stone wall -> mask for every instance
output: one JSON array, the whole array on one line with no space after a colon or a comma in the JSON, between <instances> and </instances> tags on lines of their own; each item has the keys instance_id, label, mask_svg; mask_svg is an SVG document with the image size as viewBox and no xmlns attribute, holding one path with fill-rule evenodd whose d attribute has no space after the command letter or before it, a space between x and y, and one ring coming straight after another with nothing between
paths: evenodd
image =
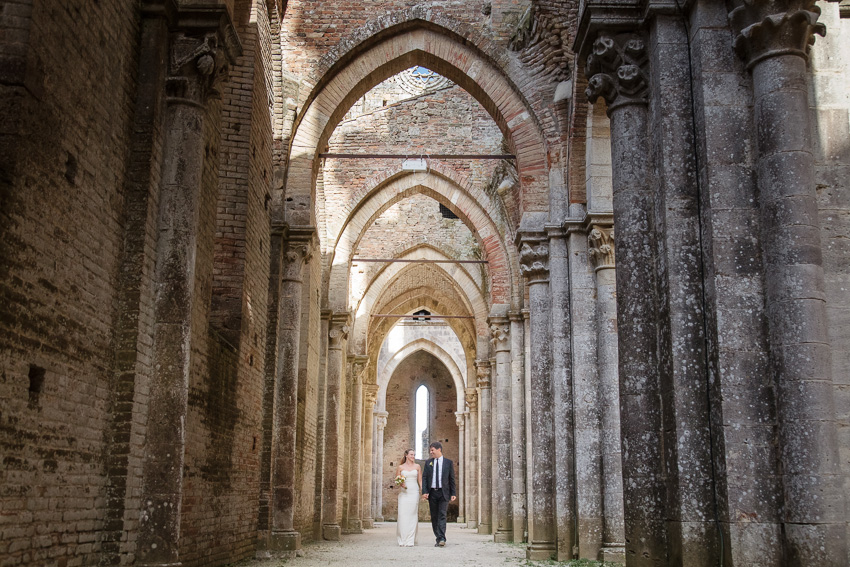
<instances>
[{"instance_id":1,"label":"stone wall","mask_svg":"<svg viewBox=\"0 0 850 567\"><path fill-rule=\"evenodd\" d=\"M428 388L431 401L431 441L440 441L443 446L443 455L456 462L458 457L458 432L454 413L457 409L456 388L446 367L429 353L417 352L405 359L397 368L388 386L386 408L389 415L384 433L384 456L382 482L383 498L383 518L393 522L397 517L397 491L393 484L396 469L406 449L415 447L413 436L414 432L414 412L415 392L421 384ZM424 521L430 519L428 503L423 501L420 505L420 520ZM424 466L425 460L417 462ZM459 470L455 467L456 479ZM429 458L425 449L425 459Z\"/></svg>"}]
</instances>

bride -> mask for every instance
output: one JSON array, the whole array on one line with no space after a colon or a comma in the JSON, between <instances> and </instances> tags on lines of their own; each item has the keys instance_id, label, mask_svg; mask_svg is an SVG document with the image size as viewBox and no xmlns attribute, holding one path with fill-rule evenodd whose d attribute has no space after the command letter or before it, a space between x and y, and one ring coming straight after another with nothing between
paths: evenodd
<instances>
[{"instance_id":1,"label":"bride","mask_svg":"<svg viewBox=\"0 0 850 567\"><path fill-rule=\"evenodd\" d=\"M415 453L413 449L407 449L404 454L403 460L396 471L396 477L404 477L404 482L400 484L400 492L398 498L397 538L399 546L410 547L416 545L418 524L418 514L422 476L421 466L415 462Z\"/></svg>"}]
</instances>

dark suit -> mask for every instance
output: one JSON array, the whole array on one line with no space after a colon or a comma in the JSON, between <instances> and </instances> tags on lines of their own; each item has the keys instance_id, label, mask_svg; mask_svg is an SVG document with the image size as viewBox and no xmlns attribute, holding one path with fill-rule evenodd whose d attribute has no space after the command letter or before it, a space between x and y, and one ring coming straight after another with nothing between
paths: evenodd
<instances>
[{"instance_id":1,"label":"dark suit","mask_svg":"<svg viewBox=\"0 0 850 567\"><path fill-rule=\"evenodd\" d=\"M440 473L441 481L441 488L435 489L431 488L436 465L434 459L430 459L426 462L423 473L423 483L422 492L429 495L429 503L432 527L437 543L445 540L447 508L452 496L456 496L456 490L455 475L453 467L453 462L444 456Z\"/></svg>"}]
</instances>

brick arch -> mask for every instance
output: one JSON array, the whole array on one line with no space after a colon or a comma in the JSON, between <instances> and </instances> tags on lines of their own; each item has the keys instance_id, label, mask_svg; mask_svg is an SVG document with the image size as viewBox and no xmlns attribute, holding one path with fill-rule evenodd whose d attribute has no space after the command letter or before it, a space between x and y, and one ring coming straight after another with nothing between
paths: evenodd
<instances>
[{"instance_id":1,"label":"brick arch","mask_svg":"<svg viewBox=\"0 0 850 567\"><path fill-rule=\"evenodd\" d=\"M356 305L351 335L349 340L354 352L364 352L368 349L370 320L373 309L390 283L396 280L400 272L412 265L398 264L389 264L377 273ZM469 314L474 315L476 334L480 336L487 336L488 331L487 326L488 308L481 289L470 274L460 265L438 265L434 267L445 272L446 277L454 281L468 302ZM399 256L400 258L437 260L449 258L433 246L423 245L410 250Z\"/></svg>"},{"instance_id":2,"label":"brick arch","mask_svg":"<svg viewBox=\"0 0 850 567\"><path fill-rule=\"evenodd\" d=\"M425 174L410 174L389 178L387 182L377 187L364 198L353 211L333 247L327 251L329 269L323 292L329 308L340 311L348 309L349 294L348 289L351 260L359 242L368 227L388 208L412 194L423 194L434 199L455 212L477 237L488 261L490 303L511 303L512 298L519 304L521 289L518 275L514 269L518 264L514 247L506 246L496 224L479 203L459 186L432 172Z\"/></svg>"},{"instance_id":3,"label":"brick arch","mask_svg":"<svg viewBox=\"0 0 850 567\"><path fill-rule=\"evenodd\" d=\"M376 311L380 313L401 314L410 314L417 310L424 308L435 314L452 315L471 315L465 308L459 296L449 297L445 295L435 294L433 289L425 286L405 290L405 292L376 303ZM460 339L468 358L468 368L473 363L478 341L478 326L471 319L447 319L446 322ZM381 344L389 331L399 320L394 318L377 318L367 317L368 336L373 339L367 346L366 353L370 360L377 360Z\"/></svg>"},{"instance_id":4,"label":"brick arch","mask_svg":"<svg viewBox=\"0 0 850 567\"><path fill-rule=\"evenodd\" d=\"M444 349L439 344L424 338L420 338L409 343L401 348L387 363L384 367L377 369L377 379L378 391L376 403L378 409L385 410L387 388L397 367L406 359L417 352L424 351L434 356L446 367L453 379L457 395L457 411L463 411L465 404L464 396L466 384L466 368L458 364L456 360Z\"/></svg>"},{"instance_id":5,"label":"brick arch","mask_svg":"<svg viewBox=\"0 0 850 567\"><path fill-rule=\"evenodd\" d=\"M286 220L293 224L314 224L314 209L316 180L320 164L318 154L327 144L334 129L355 102L373 87L390 77L414 65L423 65L447 77L466 90L489 112L517 156L518 181L515 210L507 211L515 226L523 212L548 212L548 145L535 112L523 97L521 91L504 70L509 64L507 55L502 60L505 65L499 65L464 37L447 28L420 18L393 26L374 34L374 41L365 42L342 56L317 83L298 118L290 146L286 183ZM529 84L521 83L520 87L530 88Z\"/></svg>"}]
</instances>

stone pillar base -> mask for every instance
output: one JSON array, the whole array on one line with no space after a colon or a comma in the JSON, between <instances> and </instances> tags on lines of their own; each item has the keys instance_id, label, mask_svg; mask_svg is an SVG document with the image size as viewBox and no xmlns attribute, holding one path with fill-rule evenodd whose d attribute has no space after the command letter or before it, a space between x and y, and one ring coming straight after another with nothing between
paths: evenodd
<instances>
[{"instance_id":1,"label":"stone pillar base","mask_svg":"<svg viewBox=\"0 0 850 567\"><path fill-rule=\"evenodd\" d=\"M457 523L460 524L466 523L465 517L463 516L458 516L456 520Z\"/></svg>"},{"instance_id":2,"label":"stone pillar base","mask_svg":"<svg viewBox=\"0 0 850 567\"><path fill-rule=\"evenodd\" d=\"M539 561L545 561L553 559L556 555L556 548L554 543L550 542L546 542L544 543L533 543L528 546L526 552L526 556L528 560Z\"/></svg>"},{"instance_id":3,"label":"stone pillar base","mask_svg":"<svg viewBox=\"0 0 850 567\"><path fill-rule=\"evenodd\" d=\"M274 532L273 530L269 538L268 550L273 552L282 551L295 551L301 548L301 536L299 532L293 531Z\"/></svg>"},{"instance_id":4,"label":"stone pillar base","mask_svg":"<svg viewBox=\"0 0 850 567\"><path fill-rule=\"evenodd\" d=\"M363 529L373 529L374 527L374 520L371 518L366 518L362 520L362 525Z\"/></svg>"},{"instance_id":5,"label":"stone pillar base","mask_svg":"<svg viewBox=\"0 0 850 567\"><path fill-rule=\"evenodd\" d=\"M324 524L322 527L322 539L330 541L339 541L341 537L341 529L339 525L335 524Z\"/></svg>"},{"instance_id":6,"label":"stone pillar base","mask_svg":"<svg viewBox=\"0 0 850 567\"><path fill-rule=\"evenodd\" d=\"M501 531L497 530L497 531L494 535L494 542L499 543L508 543L513 541L512 532L503 530Z\"/></svg>"},{"instance_id":7,"label":"stone pillar base","mask_svg":"<svg viewBox=\"0 0 850 567\"><path fill-rule=\"evenodd\" d=\"M383 522L384 520L383 516L377 515L374 519L375 522Z\"/></svg>"},{"instance_id":8,"label":"stone pillar base","mask_svg":"<svg viewBox=\"0 0 850 567\"><path fill-rule=\"evenodd\" d=\"M624 565L625 563L625 551L624 546L620 546L613 544L605 544L600 552L600 559L607 564L609 562Z\"/></svg>"},{"instance_id":9,"label":"stone pillar base","mask_svg":"<svg viewBox=\"0 0 850 567\"><path fill-rule=\"evenodd\" d=\"M362 528L362 523L360 519L351 519L353 520L348 520L346 528L342 533L347 534L359 534L363 533Z\"/></svg>"},{"instance_id":10,"label":"stone pillar base","mask_svg":"<svg viewBox=\"0 0 850 567\"><path fill-rule=\"evenodd\" d=\"M480 534L487 535L492 534L492 529L490 525L482 523L478 525L478 533Z\"/></svg>"},{"instance_id":11,"label":"stone pillar base","mask_svg":"<svg viewBox=\"0 0 850 567\"><path fill-rule=\"evenodd\" d=\"M467 523L467 528L470 529L477 529L477 522L474 520L468 520Z\"/></svg>"}]
</instances>

